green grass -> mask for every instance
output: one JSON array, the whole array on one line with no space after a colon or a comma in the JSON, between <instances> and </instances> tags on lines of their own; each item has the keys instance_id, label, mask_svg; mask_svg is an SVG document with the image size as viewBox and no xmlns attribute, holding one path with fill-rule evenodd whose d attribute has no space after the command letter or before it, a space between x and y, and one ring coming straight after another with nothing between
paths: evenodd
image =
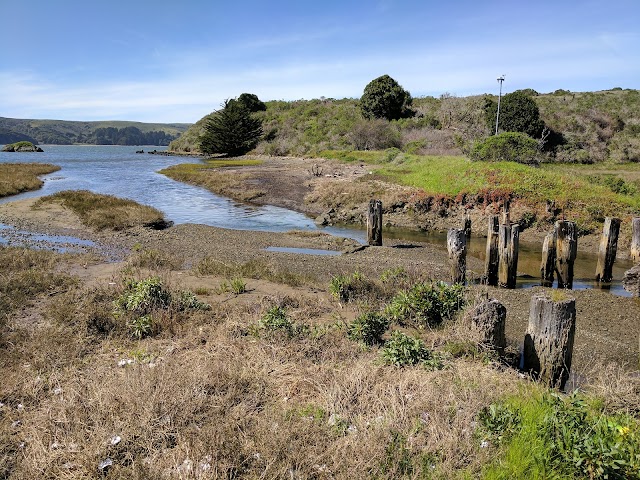
<instances>
[{"instance_id":1,"label":"green grass","mask_svg":"<svg viewBox=\"0 0 640 480\"><path fill-rule=\"evenodd\" d=\"M41 198L35 203L35 208L44 203L59 203L76 213L84 225L99 230L109 229L117 231L136 226L148 226L156 228L163 228L166 224L162 212L149 206L139 204L131 200L119 198L111 195L96 194L85 190L78 191L64 191Z\"/></svg>"}]
</instances>

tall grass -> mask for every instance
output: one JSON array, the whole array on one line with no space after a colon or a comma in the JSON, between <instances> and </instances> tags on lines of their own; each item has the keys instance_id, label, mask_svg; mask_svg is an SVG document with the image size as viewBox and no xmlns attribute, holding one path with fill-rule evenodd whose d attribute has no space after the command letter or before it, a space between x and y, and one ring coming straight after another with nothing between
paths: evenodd
<instances>
[{"instance_id":1,"label":"tall grass","mask_svg":"<svg viewBox=\"0 0 640 480\"><path fill-rule=\"evenodd\" d=\"M54 172L60 170L60 167L51 164L29 163L0 163L0 197L4 197L17 194L25 191L36 190L42 187L43 181L38 178L38 176Z\"/></svg>"},{"instance_id":2,"label":"tall grass","mask_svg":"<svg viewBox=\"0 0 640 480\"><path fill-rule=\"evenodd\" d=\"M45 203L59 203L77 214L84 225L97 230L103 230L108 229L117 231L136 226L145 226L155 228L164 228L168 225L164 218L162 212L152 207L139 204L134 201L113 196L93 193L85 190L78 191L64 191L40 198L34 206L37 207Z\"/></svg>"}]
</instances>

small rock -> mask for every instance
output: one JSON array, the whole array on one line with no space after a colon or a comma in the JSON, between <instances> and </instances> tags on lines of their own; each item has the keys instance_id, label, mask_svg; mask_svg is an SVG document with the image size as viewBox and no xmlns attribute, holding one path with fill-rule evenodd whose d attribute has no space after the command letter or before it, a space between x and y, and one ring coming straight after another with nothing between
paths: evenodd
<instances>
[{"instance_id":1,"label":"small rock","mask_svg":"<svg viewBox=\"0 0 640 480\"><path fill-rule=\"evenodd\" d=\"M120 443L122 439L121 438L120 436L116 435L110 439L110 445L114 446Z\"/></svg>"},{"instance_id":2,"label":"small rock","mask_svg":"<svg viewBox=\"0 0 640 480\"><path fill-rule=\"evenodd\" d=\"M107 469L113 465L113 460L109 458L106 458L98 464L98 469L102 472L106 471Z\"/></svg>"}]
</instances>

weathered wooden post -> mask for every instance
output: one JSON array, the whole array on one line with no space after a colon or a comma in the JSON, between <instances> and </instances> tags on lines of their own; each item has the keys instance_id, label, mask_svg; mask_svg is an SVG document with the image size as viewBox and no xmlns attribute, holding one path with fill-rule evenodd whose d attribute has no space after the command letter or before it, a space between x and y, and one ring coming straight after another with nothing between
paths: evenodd
<instances>
[{"instance_id":1,"label":"weathered wooden post","mask_svg":"<svg viewBox=\"0 0 640 480\"><path fill-rule=\"evenodd\" d=\"M525 336L523 356L525 370L531 372L540 380L552 387L563 388L569 377L571 367L575 330L576 317L575 298L567 298L555 302L543 295L534 295L531 300L529 321Z\"/></svg>"},{"instance_id":2,"label":"weathered wooden post","mask_svg":"<svg viewBox=\"0 0 640 480\"><path fill-rule=\"evenodd\" d=\"M632 220L632 229L631 252L631 258L634 264L640 264L640 217L634 217Z\"/></svg>"},{"instance_id":3,"label":"weathered wooden post","mask_svg":"<svg viewBox=\"0 0 640 480\"><path fill-rule=\"evenodd\" d=\"M499 258L498 247L499 225L499 215L493 215L489 217L485 263L485 276L487 285L497 286L498 282L498 272Z\"/></svg>"},{"instance_id":4,"label":"weathered wooden post","mask_svg":"<svg viewBox=\"0 0 640 480\"><path fill-rule=\"evenodd\" d=\"M515 288L516 284L517 269L519 242L519 224L500 224L499 229L498 247L499 255L498 282L500 286L508 288Z\"/></svg>"},{"instance_id":5,"label":"weathered wooden post","mask_svg":"<svg viewBox=\"0 0 640 480\"><path fill-rule=\"evenodd\" d=\"M470 240L471 236L471 232L472 222L470 215L467 213L465 213L463 218L463 222L464 226L463 226L465 234L467 241Z\"/></svg>"},{"instance_id":6,"label":"weathered wooden post","mask_svg":"<svg viewBox=\"0 0 640 480\"><path fill-rule=\"evenodd\" d=\"M630 292L635 297L640 297L640 263L625 272L622 281L624 289Z\"/></svg>"},{"instance_id":7,"label":"weathered wooden post","mask_svg":"<svg viewBox=\"0 0 640 480\"><path fill-rule=\"evenodd\" d=\"M453 283L465 283L466 275L466 258L467 244L464 229L449 229L447 236L447 246L451 267L451 277Z\"/></svg>"},{"instance_id":8,"label":"weathered wooden post","mask_svg":"<svg viewBox=\"0 0 640 480\"><path fill-rule=\"evenodd\" d=\"M382 246L382 202L379 200L370 200L368 210L367 223L368 245L373 246Z\"/></svg>"},{"instance_id":9,"label":"weathered wooden post","mask_svg":"<svg viewBox=\"0 0 640 480\"><path fill-rule=\"evenodd\" d=\"M574 264L577 254L577 230L575 222L563 220L555 222L556 246L556 271L558 278L558 288L563 288L572 289L574 270Z\"/></svg>"},{"instance_id":10,"label":"weathered wooden post","mask_svg":"<svg viewBox=\"0 0 640 480\"><path fill-rule=\"evenodd\" d=\"M555 232L552 232L547 234L543 243L541 269L541 285L544 287L553 287L556 258L556 237Z\"/></svg>"},{"instance_id":11,"label":"weathered wooden post","mask_svg":"<svg viewBox=\"0 0 640 480\"><path fill-rule=\"evenodd\" d=\"M502 303L495 299L489 299L487 298L470 310L466 315L470 322L473 338L481 344L500 351L504 350L506 346L505 326L506 320L506 309Z\"/></svg>"},{"instance_id":12,"label":"weathered wooden post","mask_svg":"<svg viewBox=\"0 0 640 480\"><path fill-rule=\"evenodd\" d=\"M601 238L599 247L597 265L595 277L597 282L603 282L607 283L611 281L613 277L612 270L616 255L618 238L620 226L620 219L613 217L606 217Z\"/></svg>"}]
</instances>

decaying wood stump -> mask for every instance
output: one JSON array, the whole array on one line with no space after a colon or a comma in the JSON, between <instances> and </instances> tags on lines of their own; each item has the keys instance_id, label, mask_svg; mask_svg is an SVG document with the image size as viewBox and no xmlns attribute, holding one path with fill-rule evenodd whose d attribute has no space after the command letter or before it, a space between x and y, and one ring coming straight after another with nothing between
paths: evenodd
<instances>
[{"instance_id":1,"label":"decaying wood stump","mask_svg":"<svg viewBox=\"0 0 640 480\"><path fill-rule=\"evenodd\" d=\"M367 223L368 245L373 246L382 246L382 202L379 200L370 200L368 210Z\"/></svg>"},{"instance_id":2,"label":"decaying wood stump","mask_svg":"<svg viewBox=\"0 0 640 480\"><path fill-rule=\"evenodd\" d=\"M574 264L577 254L577 228L575 222L565 221L558 221L555 223L556 243L556 271L558 279L558 288L563 288L572 289L574 272Z\"/></svg>"},{"instance_id":3,"label":"decaying wood stump","mask_svg":"<svg viewBox=\"0 0 640 480\"><path fill-rule=\"evenodd\" d=\"M622 282L624 289L630 292L635 297L640 297L640 264L639 264L626 271Z\"/></svg>"},{"instance_id":4,"label":"decaying wood stump","mask_svg":"<svg viewBox=\"0 0 640 480\"><path fill-rule=\"evenodd\" d=\"M451 277L453 283L465 283L466 277L466 263L467 243L464 229L449 229L447 236L447 246L451 267Z\"/></svg>"},{"instance_id":5,"label":"decaying wood stump","mask_svg":"<svg viewBox=\"0 0 640 480\"><path fill-rule=\"evenodd\" d=\"M469 214L464 214L463 221L463 227L465 234L466 240L470 240L471 236L472 222L471 218Z\"/></svg>"},{"instance_id":6,"label":"decaying wood stump","mask_svg":"<svg viewBox=\"0 0 640 480\"><path fill-rule=\"evenodd\" d=\"M499 255L498 248L499 226L499 215L493 215L489 217L485 263L485 276L487 285L497 286L498 282L498 277Z\"/></svg>"},{"instance_id":7,"label":"decaying wood stump","mask_svg":"<svg viewBox=\"0 0 640 480\"><path fill-rule=\"evenodd\" d=\"M515 288L516 283L518 256L519 242L519 224L502 224L499 228L498 248L499 254L498 282L500 286L508 288Z\"/></svg>"},{"instance_id":8,"label":"decaying wood stump","mask_svg":"<svg viewBox=\"0 0 640 480\"><path fill-rule=\"evenodd\" d=\"M541 268L541 285L545 287L553 287L556 259L556 237L555 232L552 232L547 234L543 242Z\"/></svg>"},{"instance_id":9,"label":"decaying wood stump","mask_svg":"<svg viewBox=\"0 0 640 480\"><path fill-rule=\"evenodd\" d=\"M595 277L597 282L603 282L607 283L612 281L613 276L612 271L614 262L616 257L618 237L620 228L620 219L613 217L606 217L600 242L599 247L597 264Z\"/></svg>"},{"instance_id":10,"label":"decaying wood stump","mask_svg":"<svg viewBox=\"0 0 640 480\"><path fill-rule=\"evenodd\" d=\"M496 350L503 350L506 346L505 326L506 320L506 308L497 299L485 299L467 313L469 319L473 337L477 342Z\"/></svg>"},{"instance_id":11,"label":"decaying wood stump","mask_svg":"<svg viewBox=\"0 0 640 480\"><path fill-rule=\"evenodd\" d=\"M632 220L632 230L631 253L631 257L634 264L640 264L640 217L634 217Z\"/></svg>"},{"instance_id":12,"label":"decaying wood stump","mask_svg":"<svg viewBox=\"0 0 640 480\"><path fill-rule=\"evenodd\" d=\"M569 377L571 366L575 331L576 311L574 298L567 298L559 301L555 301L543 295L534 295L531 300L529 321L524 340L524 369L530 372L541 381L552 387L563 388Z\"/></svg>"}]
</instances>

